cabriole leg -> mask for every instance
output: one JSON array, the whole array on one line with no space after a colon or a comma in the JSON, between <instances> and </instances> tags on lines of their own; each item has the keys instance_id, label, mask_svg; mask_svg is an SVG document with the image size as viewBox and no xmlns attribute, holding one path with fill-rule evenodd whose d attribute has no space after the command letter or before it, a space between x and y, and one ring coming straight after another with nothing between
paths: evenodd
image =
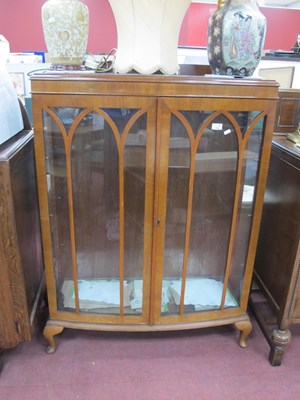
<instances>
[{"instance_id":1,"label":"cabriole leg","mask_svg":"<svg viewBox=\"0 0 300 400\"><path fill-rule=\"evenodd\" d=\"M248 320L244 321L236 322L235 325L238 330L240 330L239 343L240 347L242 347L244 348L248 346L247 339L248 336L252 330L252 323L249 321L251 320Z\"/></svg>"},{"instance_id":2,"label":"cabriole leg","mask_svg":"<svg viewBox=\"0 0 300 400\"><path fill-rule=\"evenodd\" d=\"M51 354L55 352L56 348L55 339L54 341L54 336L62 332L64 328L60 326L52 325L48 325L48 323L47 323L43 331L43 334L49 345L46 348L46 353Z\"/></svg>"}]
</instances>

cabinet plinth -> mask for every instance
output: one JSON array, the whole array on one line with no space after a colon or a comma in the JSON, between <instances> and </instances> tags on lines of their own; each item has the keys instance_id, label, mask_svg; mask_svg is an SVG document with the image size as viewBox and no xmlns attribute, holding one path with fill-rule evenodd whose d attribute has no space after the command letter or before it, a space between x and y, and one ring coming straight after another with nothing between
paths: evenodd
<instances>
[{"instance_id":1,"label":"cabinet plinth","mask_svg":"<svg viewBox=\"0 0 300 400\"><path fill-rule=\"evenodd\" d=\"M233 324L241 331L240 344L244 348L252 324L246 313L264 193L278 92L277 83L269 81L217 79L191 76L162 76L75 74L36 75L32 79L32 93L38 187L50 316L45 331L52 353L55 349L54 336L64 328L137 331L187 329L218 325Z\"/></svg>"}]
</instances>

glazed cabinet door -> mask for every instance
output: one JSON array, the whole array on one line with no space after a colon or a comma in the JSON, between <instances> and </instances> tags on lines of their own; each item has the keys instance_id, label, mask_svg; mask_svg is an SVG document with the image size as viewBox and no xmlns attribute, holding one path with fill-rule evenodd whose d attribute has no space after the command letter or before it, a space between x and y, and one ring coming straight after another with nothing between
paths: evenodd
<instances>
[{"instance_id":1,"label":"glazed cabinet door","mask_svg":"<svg viewBox=\"0 0 300 400\"><path fill-rule=\"evenodd\" d=\"M158 107L158 147L156 183L153 273L155 285L152 294L153 307L152 316L154 323L167 324L192 322L229 317L245 312L250 285L257 234L260 209L256 209L256 198L262 197L260 177L264 131L269 106L265 101L255 102L226 99L226 107L223 99L160 99Z\"/></svg>"},{"instance_id":2,"label":"glazed cabinet door","mask_svg":"<svg viewBox=\"0 0 300 400\"><path fill-rule=\"evenodd\" d=\"M103 96L79 96L72 98L66 95L54 96L38 96L34 98L35 104L36 150L43 237L50 311L51 318L82 322L143 324L148 323L149 313L150 282L152 238L156 119L156 99Z\"/></svg>"}]
</instances>

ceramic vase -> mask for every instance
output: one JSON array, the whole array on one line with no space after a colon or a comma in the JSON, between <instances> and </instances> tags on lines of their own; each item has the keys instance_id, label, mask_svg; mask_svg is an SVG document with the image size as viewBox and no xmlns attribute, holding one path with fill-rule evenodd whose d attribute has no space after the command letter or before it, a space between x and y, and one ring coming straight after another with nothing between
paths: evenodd
<instances>
[{"instance_id":1,"label":"ceramic vase","mask_svg":"<svg viewBox=\"0 0 300 400\"><path fill-rule=\"evenodd\" d=\"M266 29L266 19L260 11L258 6L255 0L226 0L224 6L212 14L209 20L208 37L208 58L213 74L222 75L231 75L239 77L247 76L251 76L256 68L261 58L264 44Z\"/></svg>"},{"instance_id":2,"label":"ceramic vase","mask_svg":"<svg viewBox=\"0 0 300 400\"><path fill-rule=\"evenodd\" d=\"M165 74L176 74L179 69L177 51L179 35L182 22L191 0L109 0L116 21L118 40L114 71L120 73L126 73L132 70L142 74L151 74L159 71Z\"/></svg>"},{"instance_id":3,"label":"ceramic vase","mask_svg":"<svg viewBox=\"0 0 300 400\"><path fill-rule=\"evenodd\" d=\"M48 0L42 7L42 22L45 40L48 52L50 56L52 64L51 69L58 70L77 70L82 68L83 59L86 51L88 37L89 19L89 15L88 6L77 0Z\"/></svg>"}]
</instances>

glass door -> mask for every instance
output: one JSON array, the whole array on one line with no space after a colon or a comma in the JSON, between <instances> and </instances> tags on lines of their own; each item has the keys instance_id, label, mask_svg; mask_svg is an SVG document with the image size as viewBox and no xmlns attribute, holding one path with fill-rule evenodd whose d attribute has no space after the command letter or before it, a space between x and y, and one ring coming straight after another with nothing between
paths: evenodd
<instances>
[{"instance_id":1,"label":"glass door","mask_svg":"<svg viewBox=\"0 0 300 400\"><path fill-rule=\"evenodd\" d=\"M265 113L247 108L243 110L243 105L235 101L226 100L226 111L222 109L222 100L195 99L184 102L184 107L180 108L180 101L173 99L163 99L158 107L163 116L158 135L160 167L157 184L157 204L155 238L156 257L153 261L153 269L155 273L155 295L160 297L160 304L155 308L154 319L155 323L189 322L201 319L200 313L206 313L205 318L215 318L221 314L233 315L240 308L253 215L255 196L263 134Z\"/></svg>"},{"instance_id":2,"label":"glass door","mask_svg":"<svg viewBox=\"0 0 300 400\"><path fill-rule=\"evenodd\" d=\"M56 295L52 305L53 312L58 318L65 313L76 314L76 321L89 321L92 314L94 322L131 323L148 322L149 308L153 212L153 202L156 114L156 102L152 99L140 99L77 97L75 107L74 102L66 96L58 96L54 99L49 98L48 102L56 106L43 107L42 118L45 156L41 163L45 169L47 196L41 206L49 210L48 215L47 241L52 257L47 257L48 270L53 271L50 280Z\"/></svg>"}]
</instances>

